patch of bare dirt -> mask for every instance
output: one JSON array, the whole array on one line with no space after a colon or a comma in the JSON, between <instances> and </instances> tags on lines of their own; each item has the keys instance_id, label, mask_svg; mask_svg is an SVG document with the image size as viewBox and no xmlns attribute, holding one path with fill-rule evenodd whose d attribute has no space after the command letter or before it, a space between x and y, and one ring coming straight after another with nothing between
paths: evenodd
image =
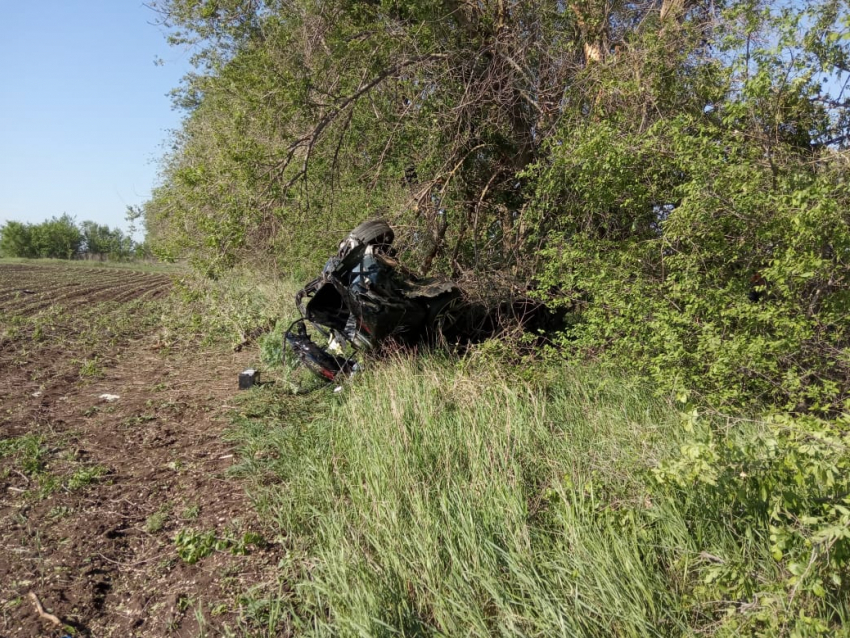
<instances>
[{"instance_id":1,"label":"patch of bare dirt","mask_svg":"<svg viewBox=\"0 0 850 638\"><path fill-rule=\"evenodd\" d=\"M240 623L236 598L259 583L274 582L281 551L258 521L239 482L226 476L235 454L222 437L237 384L237 373L251 363L252 353L214 349L203 352L166 353L151 333L115 343L105 359L109 363L95 380L80 378L78 354L48 340L29 353L15 341L0 350L0 444L7 445L0 461L0 637L62 636L69 632L79 636L172 636L219 635ZM38 613L30 592L35 594L46 612L61 620L59 627ZM25 439L31 446L26 449L13 447Z\"/></svg>"}]
</instances>

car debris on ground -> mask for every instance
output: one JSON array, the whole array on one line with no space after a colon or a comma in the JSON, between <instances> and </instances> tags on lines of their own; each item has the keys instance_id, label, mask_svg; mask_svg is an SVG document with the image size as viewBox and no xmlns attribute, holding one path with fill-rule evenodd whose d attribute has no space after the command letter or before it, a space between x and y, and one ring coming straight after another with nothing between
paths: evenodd
<instances>
[{"instance_id":1,"label":"car debris on ground","mask_svg":"<svg viewBox=\"0 0 850 638\"><path fill-rule=\"evenodd\" d=\"M454 282L444 277L421 277L403 267L395 257L393 229L383 220L370 220L359 225L342 241L336 254L327 261L319 277L306 284L294 298L302 317L290 325L285 334L286 343L309 370L329 382L358 371L357 355L377 351L388 341L405 346L424 344L471 342L496 333L498 317L506 308L491 308L474 301ZM544 307L526 297L518 303L501 304L511 311L518 309L524 317L531 317ZM327 340L327 346L321 348L311 336L307 326Z\"/></svg>"}]
</instances>

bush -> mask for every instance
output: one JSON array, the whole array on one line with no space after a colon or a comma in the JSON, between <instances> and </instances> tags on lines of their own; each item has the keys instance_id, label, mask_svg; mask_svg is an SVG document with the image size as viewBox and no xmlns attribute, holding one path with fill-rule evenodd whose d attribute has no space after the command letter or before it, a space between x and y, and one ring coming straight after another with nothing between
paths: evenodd
<instances>
[{"instance_id":1,"label":"bush","mask_svg":"<svg viewBox=\"0 0 850 638\"><path fill-rule=\"evenodd\" d=\"M660 484L668 489L666 497L683 503L694 528L726 527L741 544L763 555L767 548L775 562L772 568L742 561L724 548L712 548L693 595L703 601L755 601L736 608L724 624L726 630L755 629L767 635L779 635L790 627L797 627L793 635L829 634L829 620L835 612L838 618L848 613L850 540L850 415L834 423L811 418L775 417L759 423L733 422L721 429L693 411L685 421L687 435L680 448L681 457L661 464L655 471Z\"/></svg>"},{"instance_id":2,"label":"bush","mask_svg":"<svg viewBox=\"0 0 850 638\"><path fill-rule=\"evenodd\" d=\"M553 243L545 253L548 260L540 279L541 288L560 290L551 303L575 308L575 320L558 341L568 351L612 359L644 368L663 392L684 388L695 390L716 407L752 402L776 402L784 408L831 414L841 410L850 396L850 335L845 318L850 310L850 281L847 276L850 238L850 188L838 158L826 157L814 164L787 156L777 169L761 163L757 145L685 116L641 134L626 135L604 125L589 128L566 149L555 166L575 191L606 193L612 201L629 200L635 211L650 211L655 219L643 220L627 211L596 219ZM670 205L651 207L652 196L632 188L659 171L677 175L677 184L666 192ZM576 203L572 214L578 219L591 213ZM596 160L601 145L610 149L604 159ZM620 156L622 163L608 163Z\"/></svg>"}]
</instances>

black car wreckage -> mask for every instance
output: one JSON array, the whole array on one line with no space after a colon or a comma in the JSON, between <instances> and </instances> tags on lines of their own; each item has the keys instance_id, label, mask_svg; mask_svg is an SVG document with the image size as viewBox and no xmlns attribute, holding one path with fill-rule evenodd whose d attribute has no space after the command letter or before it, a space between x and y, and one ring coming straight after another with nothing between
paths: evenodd
<instances>
[{"instance_id":1,"label":"black car wreckage","mask_svg":"<svg viewBox=\"0 0 850 638\"><path fill-rule=\"evenodd\" d=\"M400 265L392 245L396 234L383 220L371 220L358 225L340 245L337 254L327 261L320 276L306 284L294 297L301 316L285 332L286 342L309 370L330 382L357 371L357 355L379 350L386 342L403 345L472 342L493 334L498 326L500 309L488 308L485 304L472 302L456 283L446 278L419 276ZM319 346L311 337L308 326L323 336L329 342L326 347ZM540 308L540 304L524 299L521 304L526 315L531 307Z\"/></svg>"}]
</instances>

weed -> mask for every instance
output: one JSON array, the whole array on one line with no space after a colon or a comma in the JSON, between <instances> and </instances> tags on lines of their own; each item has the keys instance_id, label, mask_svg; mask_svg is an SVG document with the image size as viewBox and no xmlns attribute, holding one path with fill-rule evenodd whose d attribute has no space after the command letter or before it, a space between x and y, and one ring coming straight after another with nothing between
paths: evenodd
<instances>
[{"instance_id":1,"label":"weed","mask_svg":"<svg viewBox=\"0 0 850 638\"><path fill-rule=\"evenodd\" d=\"M220 616L226 614L228 610L228 606L225 604L216 604L211 610L211 615L215 617Z\"/></svg>"},{"instance_id":2,"label":"weed","mask_svg":"<svg viewBox=\"0 0 850 638\"><path fill-rule=\"evenodd\" d=\"M96 356L90 359L85 359L80 362L79 375L83 378L94 378L101 377L103 373L102 363L99 357Z\"/></svg>"},{"instance_id":3,"label":"weed","mask_svg":"<svg viewBox=\"0 0 850 638\"><path fill-rule=\"evenodd\" d=\"M180 612L185 612L191 607L193 603L191 597L184 595L180 595L177 600L177 610Z\"/></svg>"},{"instance_id":4,"label":"weed","mask_svg":"<svg viewBox=\"0 0 850 638\"><path fill-rule=\"evenodd\" d=\"M39 435L27 434L23 436L0 440L0 457L15 456L22 471L29 476L37 475L43 472L45 468L45 459L47 450L44 444L44 437Z\"/></svg>"},{"instance_id":5,"label":"weed","mask_svg":"<svg viewBox=\"0 0 850 638\"><path fill-rule=\"evenodd\" d=\"M193 521L197 519L200 511L200 507L196 502L185 507L181 515L181 518L186 521Z\"/></svg>"},{"instance_id":6,"label":"weed","mask_svg":"<svg viewBox=\"0 0 850 638\"><path fill-rule=\"evenodd\" d=\"M220 548L220 542L217 538L215 532L211 530L204 532L196 531L190 528L185 528L180 530L175 538L175 544L178 556L188 564L193 564Z\"/></svg>"},{"instance_id":7,"label":"weed","mask_svg":"<svg viewBox=\"0 0 850 638\"><path fill-rule=\"evenodd\" d=\"M284 609L278 592L269 591L269 587L264 583L251 588L236 598L239 608L239 622L246 630L246 635L257 635L258 630L262 631L261 635L273 636L278 635L277 629L284 616Z\"/></svg>"},{"instance_id":8,"label":"weed","mask_svg":"<svg viewBox=\"0 0 850 638\"><path fill-rule=\"evenodd\" d=\"M252 532L246 532L241 536L235 537L229 533L220 539L212 529L203 533L190 528L184 528L178 532L175 540L178 556L186 562L192 564L216 551L223 551L228 550L235 555L243 555L248 554L251 546L261 548L267 545L265 538L260 534Z\"/></svg>"},{"instance_id":9,"label":"weed","mask_svg":"<svg viewBox=\"0 0 850 638\"><path fill-rule=\"evenodd\" d=\"M230 552L235 555L245 555L249 553L251 545L260 549L268 545L266 539L260 534L255 532L247 531L241 537L233 538L226 538Z\"/></svg>"},{"instance_id":10,"label":"weed","mask_svg":"<svg viewBox=\"0 0 850 638\"><path fill-rule=\"evenodd\" d=\"M207 634L207 627L208 623L204 614L202 601L199 600L194 610L194 615L197 625L196 635L200 638L206 638Z\"/></svg>"},{"instance_id":11,"label":"weed","mask_svg":"<svg viewBox=\"0 0 850 638\"><path fill-rule=\"evenodd\" d=\"M299 285L292 280L276 280L270 277L259 282L253 272L235 270L213 281L189 277L183 278L178 285L177 291L180 303L166 316L163 334L167 331L169 343L174 340L173 335L194 335L194 340L208 343L225 341L240 347L257 339L274 328L276 322L285 323L294 316L295 310L289 301Z\"/></svg>"},{"instance_id":12,"label":"weed","mask_svg":"<svg viewBox=\"0 0 850 638\"><path fill-rule=\"evenodd\" d=\"M149 422L156 420L156 416L152 414L140 414L127 417L121 422L120 427L124 428L128 428L133 427Z\"/></svg>"},{"instance_id":13,"label":"weed","mask_svg":"<svg viewBox=\"0 0 850 638\"><path fill-rule=\"evenodd\" d=\"M99 478L109 473L109 471L106 467L99 465L78 468L69 479L66 486L71 491L85 487L91 484Z\"/></svg>"},{"instance_id":14,"label":"weed","mask_svg":"<svg viewBox=\"0 0 850 638\"><path fill-rule=\"evenodd\" d=\"M57 522L68 517L73 513L73 509L67 506L55 506L48 512L47 517L51 522Z\"/></svg>"},{"instance_id":15,"label":"weed","mask_svg":"<svg viewBox=\"0 0 850 638\"><path fill-rule=\"evenodd\" d=\"M167 573L173 568L175 564L177 559L168 556L158 561L156 566L159 572L163 574Z\"/></svg>"},{"instance_id":16,"label":"weed","mask_svg":"<svg viewBox=\"0 0 850 638\"><path fill-rule=\"evenodd\" d=\"M37 484L36 497L41 500L47 497L61 487L61 480L52 474L44 472L37 475Z\"/></svg>"},{"instance_id":17,"label":"weed","mask_svg":"<svg viewBox=\"0 0 850 638\"><path fill-rule=\"evenodd\" d=\"M170 514L171 508L170 504L166 503L161 506L158 510L147 518L145 522L145 531L148 533L153 534L162 530Z\"/></svg>"}]
</instances>

